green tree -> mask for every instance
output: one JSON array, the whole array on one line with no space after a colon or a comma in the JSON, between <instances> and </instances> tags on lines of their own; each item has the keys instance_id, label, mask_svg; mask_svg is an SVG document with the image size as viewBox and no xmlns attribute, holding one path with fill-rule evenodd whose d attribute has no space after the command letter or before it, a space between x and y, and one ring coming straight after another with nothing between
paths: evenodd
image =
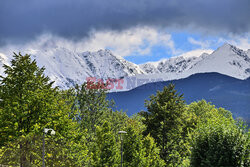
<instances>
[{"instance_id":1,"label":"green tree","mask_svg":"<svg viewBox=\"0 0 250 167\"><path fill-rule=\"evenodd\" d=\"M164 87L163 91L158 91L156 95L150 96L150 100L147 100L145 104L148 110L140 113L144 118L143 123L146 125L146 129L144 133L146 135L150 134L154 138L158 145L161 150L161 158L165 160L167 166L176 166L180 165L187 155L187 143L186 141L187 133L184 133L184 127L187 126L182 123L184 123L186 108L185 102L183 99L183 95L179 95L175 89L175 86L172 84L170 84L166 87Z\"/></svg>"},{"instance_id":2,"label":"green tree","mask_svg":"<svg viewBox=\"0 0 250 167\"><path fill-rule=\"evenodd\" d=\"M42 137L44 128L53 128L56 132L55 136L46 135L46 159L48 164L53 162L66 162L59 166L67 166L72 163L74 163L74 161L70 155L70 145L68 141L74 138L74 130L76 127L70 114L71 110L68 104L72 102L68 99L66 99L56 86L54 89L52 86L53 82L50 82L49 78L43 75L45 68L39 68L37 65L35 60L32 61L29 55L22 56L19 52L19 54L14 54L14 58L11 62L11 66L4 65L5 71L5 76L1 76L0 85L0 112L0 134L1 132L0 141L1 153L0 164L7 164L11 163L17 165L28 167L33 165L37 166L41 166L42 146ZM58 154L53 154L56 150Z\"/></svg>"},{"instance_id":3,"label":"green tree","mask_svg":"<svg viewBox=\"0 0 250 167\"><path fill-rule=\"evenodd\" d=\"M160 157L159 153L159 149L156 145L153 138L148 135L145 138L142 133L145 128L145 127L141 121L142 119L139 115L135 115L127 121L126 127L123 129L128 133L125 135L123 135L124 141L124 166L131 167L137 166L146 167L150 166L151 167L159 167L164 166L164 162Z\"/></svg>"},{"instance_id":4,"label":"green tree","mask_svg":"<svg viewBox=\"0 0 250 167\"><path fill-rule=\"evenodd\" d=\"M89 166L93 166L97 162L99 162L97 155L99 155L96 150L100 149L96 146L96 142L100 136L97 135L97 128L102 128L104 122L109 122L110 130L113 134L117 134L119 130L123 128L128 118L125 112L119 111L113 111L112 106L113 108L113 102L106 99L106 90L102 86L97 83L91 82L87 82L80 86L76 85L74 94L75 98L75 102L73 108L75 115L74 119L77 123L79 132L86 132L84 138L86 139L87 147L89 151L88 153L88 157L92 157L85 165Z\"/></svg>"},{"instance_id":5,"label":"green tree","mask_svg":"<svg viewBox=\"0 0 250 167\"><path fill-rule=\"evenodd\" d=\"M97 136L96 134L96 139L94 144L93 157L93 162L92 166L101 167L105 166L114 167L119 166L119 152L115 136L111 130L110 123L109 123L105 121L102 126L97 126L96 130Z\"/></svg>"},{"instance_id":6,"label":"green tree","mask_svg":"<svg viewBox=\"0 0 250 167\"><path fill-rule=\"evenodd\" d=\"M199 122L196 129L194 131L191 136L192 141L191 144L192 149L191 150L191 166L196 167L203 167L212 166L217 167L221 166L234 167L242 167L250 165L250 157L249 150L250 146L249 144L250 138L249 134L245 133L245 130L237 126L235 121L222 115L219 111L213 113L213 117L207 118L206 122Z\"/></svg>"},{"instance_id":7,"label":"green tree","mask_svg":"<svg viewBox=\"0 0 250 167\"><path fill-rule=\"evenodd\" d=\"M194 102L189 105L187 110L195 115L195 119L193 119L193 123L194 127L190 132L191 154L191 166L249 166L249 137L243 124L234 120L230 112L222 108L217 108L213 105L203 100L196 102Z\"/></svg>"},{"instance_id":8,"label":"green tree","mask_svg":"<svg viewBox=\"0 0 250 167\"><path fill-rule=\"evenodd\" d=\"M139 122L133 119L129 119L127 123L127 127L123 129L128 133L125 135L123 135L123 151L124 153L123 158L124 162L124 166L130 167L137 166L144 166L145 157L144 156L145 153L143 149L143 140L142 131L139 129L141 128L140 124L138 124Z\"/></svg>"},{"instance_id":9,"label":"green tree","mask_svg":"<svg viewBox=\"0 0 250 167\"><path fill-rule=\"evenodd\" d=\"M80 128L84 130L85 129L87 129L89 134L95 134L96 125L97 126L101 126L103 123L104 118L109 114L112 113L110 101L109 102L106 98L106 90L98 87L98 83L91 83L88 82L81 85L82 86L76 85L75 91L76 89L76 95L75 108L79 108L78 109L77 115L75 117L75 118L78 123ZM96 85L95 88L89 88L90 83L91 85ZM88 140L91 141L91 135Z\"/></svg>"},{"instance_id":10,"label":"green tree","mask_svg":"<svg viewBox=\"0 0 250 167\"><path fill-rule=\"evenodd\" d=\"M161 167L165 166L165 162L160 157L160 150L157 146L153 138L150 135L146 136L143 140L143 145L145 153L145 167L149 166L152 167Z\"/></svg>"},{"instance_id":11,"label":"green tree","mask_svg":"<svg viewBox=\"0 0 250 167\"><path fill-rule=\"evenodd\" d=\"M223 108L216 108L216 106L211 104L210 102L206 102L205 100L203 100L196 102L192 102L192 103L188 105L187 109L189 113L191 113L193 117L192 122L194 125L195 127L198 123L199 122L206 122L208 118L214 117L215 114L213 113L219 114L219 115L230 119L233 120L231 112L226 110Z\"/></svg>"}]
</instances>

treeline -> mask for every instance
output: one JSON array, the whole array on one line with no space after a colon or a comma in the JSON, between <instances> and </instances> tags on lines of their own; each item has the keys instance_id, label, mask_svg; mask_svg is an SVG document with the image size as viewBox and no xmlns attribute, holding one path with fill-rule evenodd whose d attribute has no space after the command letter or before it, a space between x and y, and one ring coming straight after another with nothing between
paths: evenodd
<instances>
[{"instance_id":1,"label":"treeline","mask_svg":"<svg viewBox=\"0 0 250 167\"><path fill-rule=\"evenodd\" d=\"M183 99L183 95L179 94L171 83L144 103L148 111L142 111L132 117L128 117L125 112L114 110L114 102L106 100L106 91L102 89L88 89L87 84L77 85L73 88L68 90L61 90L53 85L49 78L44 75L44 69L37 66L36 61L32 61L29 55L15 54L10 66L4 65L5 75L0 77L0 165L25 167L42 166L43 158L43 134L45 143L45 166L54 167L79 167L83 166L96 167L119 167L121 162L121 140L119 131L124 131L128 133L123 135L123 167L159 167L164 166L177 167L181 166L206 167L210 166L245 167L250 166L250 133L242 121L234 120L230 112L222 108L217 108L213 105L203 100L187 105ZM50 128L56 131L55 135L44 134L44 128Z\"/></svg>"}]
</instances>

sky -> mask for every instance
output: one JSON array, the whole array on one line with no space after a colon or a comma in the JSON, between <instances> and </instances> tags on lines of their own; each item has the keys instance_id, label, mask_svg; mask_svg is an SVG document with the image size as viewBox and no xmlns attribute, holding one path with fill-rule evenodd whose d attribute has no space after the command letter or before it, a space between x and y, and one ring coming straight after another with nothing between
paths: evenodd
<instances>
[{"instance_id":1,"label":"sky","mask_svg":"<svg viewBox=\"0 0 250 167\"><path fill-rule=\"evenodd\" d=\"M188 0L21 0L0 0L0 53L7 55L13 52L26 52L27 50L46 49L56 47L63 47L77 52L92 51L97 51L100 49L109 49L116 55L121 56L130 61L139 64L151 61L157 61L162 59L185 54L198 56L204 52L210 53L225 43L229 43L238 47L244 50L250 49L250 0Z\"/></svg>"}]
</instances>

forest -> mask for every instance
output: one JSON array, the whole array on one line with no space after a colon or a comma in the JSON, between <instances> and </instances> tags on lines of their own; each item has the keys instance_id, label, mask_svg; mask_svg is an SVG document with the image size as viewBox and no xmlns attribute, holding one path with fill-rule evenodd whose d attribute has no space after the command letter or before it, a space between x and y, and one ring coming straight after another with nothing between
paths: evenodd
<instances>
[{"instance_id":1,"label":"forest","mask_svg":"<svg viewBox=\"0 0 250 167\"><path fill-rule=\"evenodd\" d=\"M0 166L6 166L35 167L43 165L43 146L44 148L44 161L46 166L53 167L120 167L122 158L122 166L127 167L215 167L223 166L230 167L250 167L250 133L243 120L234 118L230 111L215 106L205 100L195 101L190 104L186 104L183 93L177 91L173 84L166 85L162 91L155 92L149 99L145 101L146 111L139 111L134 115L129 117L125 111L115 111L115 103L106 99L107 90L96 83L92 83L96 89L88 89L89 82L66 90L53 86L53 82L45 74L45 67L39 68L35 60L31 59L30 55L14 54L10 65L3 65L5 75L0 77ZM44 133L45 128L53 129L56 134ZM119 131L125 131L127 134L119 134ZM121 147L123 152L123 158L121 154Z\"/></svg>"}]
</instances>

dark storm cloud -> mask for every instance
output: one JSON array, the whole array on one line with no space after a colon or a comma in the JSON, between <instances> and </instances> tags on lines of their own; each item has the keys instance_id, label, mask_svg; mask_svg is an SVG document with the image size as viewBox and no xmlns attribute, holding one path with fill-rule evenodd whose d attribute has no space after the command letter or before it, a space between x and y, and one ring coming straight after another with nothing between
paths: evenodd
<instances>
[{"instance_id":1,"label":"dark storm cloud","mask_svg":"<svg viewBox=\"0 0 250 167\"><path fill-rule=\"evenodd\" d=\"M184 29L188 26L197 29L211 33L217 32L236 33L240 34L250 31L250 0L0 0L0 41L13 39L18 40L29 39L44 32L48 32L69 38L81 38L87 35L92 28L97 30L104 29L122 30L134 26L142 25L151 26L168 27L180 29Z\"/></svg>"}]
</instances>

